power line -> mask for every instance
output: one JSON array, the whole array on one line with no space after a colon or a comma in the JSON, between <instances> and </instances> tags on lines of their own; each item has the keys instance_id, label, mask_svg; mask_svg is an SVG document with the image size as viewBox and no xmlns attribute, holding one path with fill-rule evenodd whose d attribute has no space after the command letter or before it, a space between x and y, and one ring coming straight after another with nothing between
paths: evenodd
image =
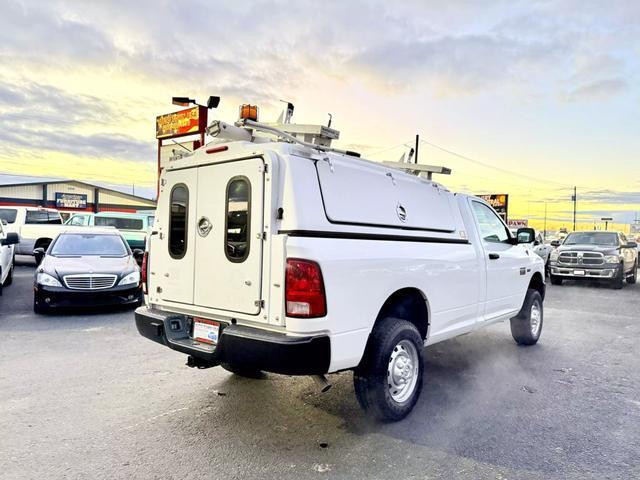
<instances>
[{"instance_id":1,"label":"power line","mask_svg":"<svg viewBox=\"0 0 640 480\"><path fill-rule=\"evenodd\" d=\"M458 153L423 139L419 140L430 146L449 154L475 164L488 168L503 172L504 173L512 175L542 183L553 183L568 188L572 188L572 185L562 183L547 179L542 179L527 175L515 172L480 161Z\"/></svg>"}]
</instances>

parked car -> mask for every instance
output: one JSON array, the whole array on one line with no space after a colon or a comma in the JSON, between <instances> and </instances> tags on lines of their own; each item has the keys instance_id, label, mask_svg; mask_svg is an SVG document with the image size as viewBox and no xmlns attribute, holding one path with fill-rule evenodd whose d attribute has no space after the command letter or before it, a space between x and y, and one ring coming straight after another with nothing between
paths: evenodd
<instances>
[{"instance_id":1,"label":"parked car","mask_svg":"<svg viewBox=\"0 0 640 480\"><path fill-rule=\"evenodd\" d=\"M84 228L67 227L53 241L46 252L41 247L33 251L39 262L34 279L34 312L44 313L53 308L62 307L121 305L139 305L142 298L140 280L140 270L134 258L134 254L120 233L116 229Z\"/></svg>"},{"instance_id":2,"label":"parked car","mask_svg":"<svg viewBox=\"0 0 640 480\"><path fill-rule=\"evenodd\" d=\"M144 249L148 230L153 224L154 215L113 212L87 213L84 212L75 214L68 219L66 224L72 226L84 226L113 227L119 230L129 245L133 249Z\"/></svg>"},{"instance_id":3,"label":"parked car","mask_svg":"<svg viewBox=\"0 0 640 480\"><path fill-rule=\"evenodd\" d=\"M156 221L143 262L143 286L146 290L146 305L137 309L134 317L140 335L187 355L190 367L206 368L218 365L240 375L254 375L261 370L292 375L314 375L325 390L327 373L353 369L355 392L362 408L379 418L396 421L408 415L422 392L424 347L500 321L510 320L512 336L518 344L533 345L539 340L543 321L544 263L518 242L533 242L533 229L521 229L515 238L495 211L480 198L453 193L435 182L331 148L326 126L304 126L308 143L292 136L295 125L285 124L278 126L242 122L235 126L215 124L210 127L217 140L170 163L161 175ZM266 133L279 140L270 142Z\"/></svg>"},{"instance_id":4,"label":"parked car","mask_svg":"<svg viewBox=\"0 0 640 480\"><path fill-rule=\"evenodd\" d=\"M588 278L608 281L616 289L623 288L625 278L628 284L636 283L638 268L638 252L636 243L628 241L623 233L594 231L571 232L559 247L550 254L551 283L555 285L561 285L564 279Z\"/></svg>"},{"instance_id":5,"label":"parked car","mask_svg":"<svg viewBox=\"0 0 640 480\"><path fill-rule=\"evenodd\" d=\"M7 230L18 234L19 242L16 246L15 253L22 255L32 255L34 248L42 248L46 249L56 235L61 231L62 219L60 212L54 209L35 207L10 207L2 206L0 209L0 219L7 221Z\"/></svg>"},{"instance_id":6,"label":"parked car","mask_svg":"<svg viewBox=\"0 0 640 480\"><path fill-rule=\"evenodd\" d=\"M6 228L7 224L5 220L0 220L0 295L3 295L3 287L11 284L13 277L15 253L14 254L15 246L19 242L18 235L14 232L8 232Z\"/></svg>"},{"instance_id":7,"label":"parked car","mask_svg":"<svg viewBox=\"0 0 640 480\"><path fill-rule=\"evenodd\" d=\"M545 243L542 233L534 229L534 238L532 242L526 243L520 242L532 249L543 261L545 265L545 270L548 275L549 269L549 260L550 254L553 248L550 244ZM516 236L517 234L517 229L511 229L513 235Z\"/></svg>"}]
</instances>

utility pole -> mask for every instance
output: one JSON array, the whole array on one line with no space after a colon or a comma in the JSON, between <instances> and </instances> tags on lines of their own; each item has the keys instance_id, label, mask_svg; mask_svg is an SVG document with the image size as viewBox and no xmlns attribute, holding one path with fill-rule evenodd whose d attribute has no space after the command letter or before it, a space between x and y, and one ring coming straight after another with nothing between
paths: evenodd
<instances>
[{"instance_id":1,"label":"utility pole","mask_svg":"<svg viewBox=\"0 0 640 480\"><path fill-rule=\"evenodd\" d=\"M576 214L577 194L577 188L578 187L574 186L574 192L572 197L573 203L573 231L576 231Z\"/></svg>"},{"instance_id":2,"label":"utility pole","mask_svg":"<svg viewBox=\"0 0 640 480\"><path fill-rule=\"evenodd\" d=\"M419 138L419 134L416 134L415 141L415 158L414 163L417 164L418 162L418 156Z\"/></svg>"},{"instance_id":3,"label":"utility pole","mask_svg":"<svg viewBox=\"0 0 640 480\"><path fill-rule=\"evenodd\" d=\"M544 207L545 205L544 214L544 226L543 233L545 240L547 237L547 204L545 201Z\"/></svg>"}]
</instances>

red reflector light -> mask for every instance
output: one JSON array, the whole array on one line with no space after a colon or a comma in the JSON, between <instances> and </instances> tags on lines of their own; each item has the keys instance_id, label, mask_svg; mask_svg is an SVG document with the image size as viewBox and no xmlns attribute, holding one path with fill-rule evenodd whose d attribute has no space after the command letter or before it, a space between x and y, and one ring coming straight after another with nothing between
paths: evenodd
<instances>
[{"instance_id":1,"label":"red reflector light","mask_svg":"<svg viewBox=\"0 0 640 480\"><path fill-rule=\"evenodd\" d=\"M148 258L148 251L145 251L143 257L141 268L141 279L143 291L144 294L147 294L147 280Z\"/></svg>"},{"instance_id":2,"label":"red reflector light","mask_svg":"<svg viewBox=\"0 0 640 480\"><path fill-rule=\"evenodd\" d=\"M286 271L285 288L286 314L291 317L310 318L325 316L327 311L326 304L326 299L322 274L319 264L313 261L300 259L287 259Z\"/></svg>"},{"instance_id":3,"label":"red reflector light","mask_svg":"<svg viewBox=\"0 0 640 480\"><path fill-rule=\"evenodd\" d=\"M209 154L211 154L221 152L228 150L228 146L217 146L219 147L214 147L206 149L206 153Z\"/></svg>"}]
</instances>

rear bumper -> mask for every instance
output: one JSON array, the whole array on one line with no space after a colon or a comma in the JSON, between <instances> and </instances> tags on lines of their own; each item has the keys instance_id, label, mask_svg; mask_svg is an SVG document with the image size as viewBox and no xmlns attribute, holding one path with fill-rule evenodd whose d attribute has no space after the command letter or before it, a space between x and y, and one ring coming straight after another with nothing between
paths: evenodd
<instances>
[{"instance_id":1,"label":"rear bumper","mask_svg":"<svg viewBox=\"0 0 640 480\"><path fill-rule=\"evenodd\" d=\"M178 314L171 314L146 307L141 307L135 310L135 318L137 329L142 336L175 350L189 355L195 359L194 364L198 366L213 366L224 363L276 373L291 375L310 375L323 374L328 372L331 357L330 340L327 335L297 337L245 326L222 324L218 344L214 346L195 341L190 337L191 318Z\"/></svg>"}]
</instances>

